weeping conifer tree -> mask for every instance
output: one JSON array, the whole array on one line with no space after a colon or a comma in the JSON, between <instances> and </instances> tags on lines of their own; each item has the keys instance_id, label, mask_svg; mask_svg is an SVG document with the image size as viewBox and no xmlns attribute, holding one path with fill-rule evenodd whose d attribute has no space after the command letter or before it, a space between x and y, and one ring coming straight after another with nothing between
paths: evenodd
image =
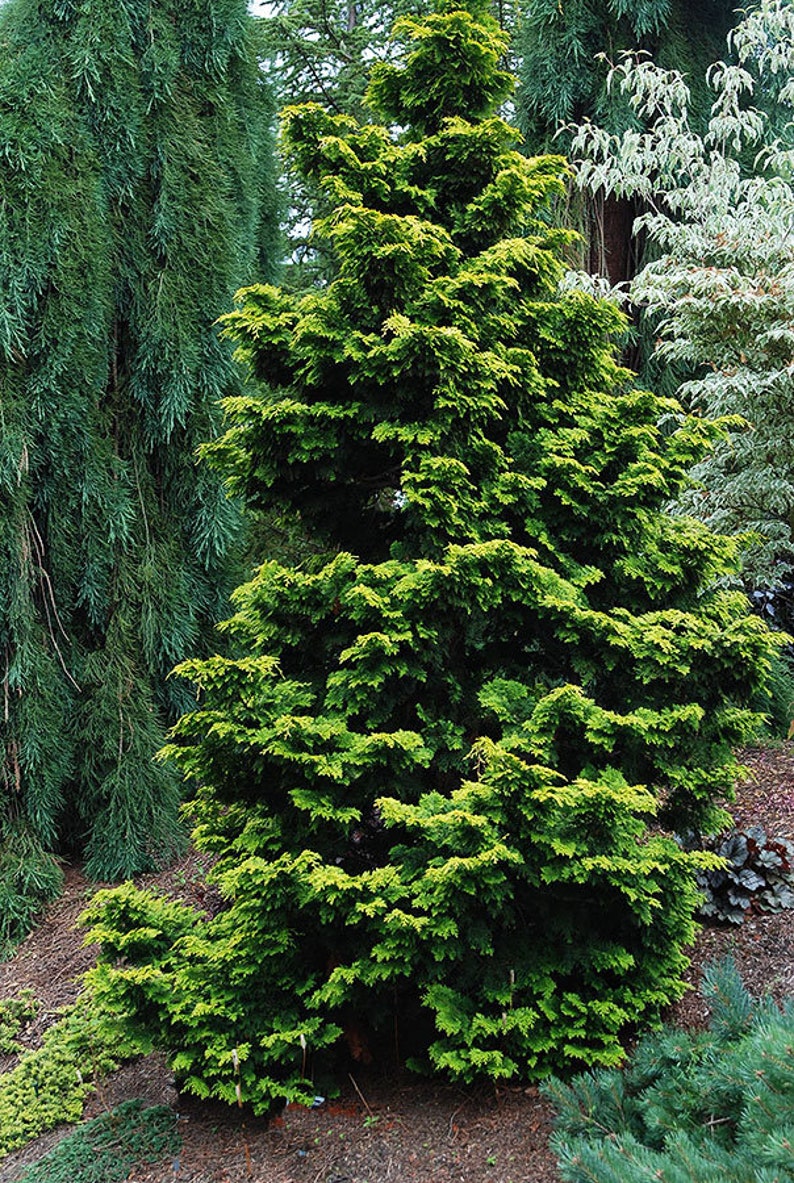
<instances>
[{"instance_id":1,"label":"weeping conifer tree","mask_svg":"<svg viewBox=\"0 0 794 1183\"><path fill-rule=\"evenodd\" d=\"M710 101L708 88L701 82L705 68L721 54L728 30L739 20L732 0L698 0L688 3L683 0L583 0L575 4L561 4L556 0L529 0L524 7L518 37L521 65L517 100L523 128L534 143L550 140L562 126L592 117L617 132L631 120L629 105L606 86L608 66L597 58L601 53L614 61L623 50L651 52L658 64L694 76L693 104L706 114Z\"/></svg>"},{"instance_id":2,"label":"weeping conifer tree","mask_svg":"<svg viewBox=\"0 0 794 1183\"><path fill-rule=\"evenodd\" d=\"M166 723L187 705L183 688L165 679L176 661L202 647L224 601L236 515L213 474L194 463L195 447L215 435L217 400L237 389L233 363L213 324L241 282L267 265L274 240L269 101L244 0L200 0L190 5L129 0L99 8L82 0L12 0L0 10L0 134L3 146L0 205L0 666L3 724L0 745L0 877L10 908L26 878L14 854L21 848L56 850L66 844L84 851L91 875L108 878L135 872L172 851L179 840L177 778L153 760Z\"/></svg>"},{"instance_id":3,"label":"weeping conifer tree","mask_svg":"<svg viewBox=\"0 0 794 1183\"><path fill-rule=\"evenodd\" d=\"M570 232L551 229L545 212L564 182L559 158L527 159L516 150L521 135L495 115L512 82L499 65L505 42L492 18L448 4L426 19L397 22L397 61L374 70L367 99L379 122L363 124L312 105L287 110L286 137L298 167L324 188L334 208L315 228L333 247L339 267L331 284L304 296L263 284L248 290L226 322L261 386L227 402L229 430L206 450L250 504L297 508L327 552L297 566L269 560L235 594L236 613L226 626L237 652L180 667L201 688L199 706L176 724L169 753L201 787L193 804L198 845L213 853L222 904L212 918L127 886L99 895L87 916L103 954L93 988L170 1052L174 1069L188 1090L266 1109L276 1098L313 1096L323 1062L346 1052L404 1058L463 1080L544 1075L552 1065L615 1063L626 1024L650 1021L680 992L696 897L694 871L703 860L648 825L655 814L671 826L717 826L737 768L731 748L751 736L756 720L747 702L763 678L776 643L740 595L713 585L732 566L736 544L664 509L717 429L653 394L636 390L608 344L623 319L612 304L559 288Z\"/></svg>"}]
</instances>

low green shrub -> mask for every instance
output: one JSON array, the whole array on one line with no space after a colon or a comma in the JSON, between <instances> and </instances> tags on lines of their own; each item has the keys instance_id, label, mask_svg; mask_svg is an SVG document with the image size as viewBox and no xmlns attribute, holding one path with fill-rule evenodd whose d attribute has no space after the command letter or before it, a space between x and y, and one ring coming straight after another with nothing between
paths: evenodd
<instances>
[{"instance_id":1,"label":"low green shrub","mask_svg":"<svg viewBox=\"0 0 794 1183\"><path fill-rule=\"evenodd\" d=\"M63 886L63 874L55 858L43 849L33 835L24 827L17 827L5 834L0 844L0 960L7 959L33 926L36 917L46 903L58 896Z\"/></svg>"},{"instance_id":2,"label":"low green shrub","mask_svg":"<svg viewBox=\"0 0 794 1183\"><path fill-rule=\"evenodd\" d=\"M21 991L18 995L12 998L0 1001L0 1054L5 1055L13 1054L21 1048L15 1038L24 1026L35 1016L38 1010L38 1004L32 990L27 989Z\"/></svg>"},{"instance_id":3,"label":"low green shrub","mask_svg":"<svg viewBox=\"0 0 794 1183\"><path fill-rule=\"evenodd\" d=\"M118 1183L131 1177L132 1168L141 1163L154 1163L163 1156L178 1154L181 1142L176 1126L176 1113L165 1105L145 1108L138 1099L124 1102L109 1112L81 1125L38 1162L18 1178L17 1183Z\"/></svg>"},{"instance_id":4,"label":"low green shrub","mask_svg":"<svg viewBox=\"0 0 794 1183\"><path fill-rule=\"evenodd\" d=\"M543 1088L557 1108L557 1131L552 1141L564 1183L646 1183L657 1179L669 1183L790 1183L794 1178L794 999L788 999L781 1010L771 999L753 1002L734 967L727 961L706 971L703 993L710 1006L709 1030L691 1033L671 1028L643 1037L625 1068L587 1072L567 1084L552 1079Z\"/></svg>"},{"instance_id":5,"label":"low green shrub","mask_svg":"<svg viewBox=\"0 0 794 1183\"><path fill-rule=\"evenodd\" d=\"M140 1050L88 993L83 995L45 1035L41 1047L23 1054L14 1069L0 1076L0 1158L61 1123L77 1121L81 1117L85 1100L93 1090L98 1079Z\"/></svg>"}]
</instances>

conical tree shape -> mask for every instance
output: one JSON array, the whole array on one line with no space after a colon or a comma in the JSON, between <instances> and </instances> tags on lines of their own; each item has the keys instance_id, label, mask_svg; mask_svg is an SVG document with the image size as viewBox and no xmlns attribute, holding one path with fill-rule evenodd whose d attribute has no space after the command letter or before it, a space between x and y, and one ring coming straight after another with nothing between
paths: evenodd
<instances>
[{"instance_id":1,"label":"conical tree shape","mask_svg":"<svg viewBox=\"0 0 794 1183\"><path fill-rule=\"evenodd\" d=\"M214 872L226 906L210 920L128 889L100 897L88 915L105 957L95 985L171 1050L174 1068L190 1090L265 1107L277 1096L306 1096L309 1058L341 1038L359 1055L398 1034L393 1050L458 1078L536 1076L567 1063L614 1063L625 1024L650 1020L682 990L683 947L693 934L695 856L647 828L659 805L675 824L709 825L735 774L731 746L748 738L755 720L744 705L763 677L774 642L740 596L711 587L732 562L734 544L663 510L716 429L632 387L608 343L622 321L614 306L559 288L568 233L547 228L543 204L562 187L559 159L526 160L515 148L519 135L493 113L510 86L499 66L504 41L491 18L450 8L422 21L397 22L404 49L400 66L375 69L368 101L385 123L363 126L313 105L286 111L286 139L300 168L311 171L335 198L336 210L316 228L337 250L338 278L302 299L273 287L251 288L226 324L263 387L227 403L230 429L208 452L251 503L296 506L330 555L297 570L269 561L235 594L237 613L227 626L240 656L188 662L181 671L200 685L201 707L178 722L168 752L199 784L196 841L219 857Z\"/></svg>"},{"instance_id":2,"label":"conical tree shape","mask_svg":"<svg viewBox=\"0 0 794 1183\"><path fill-rule=\"evenodd\" d=\"M224 604L228 547L237 525L217 478L195 464L195 446L216 432L218 399L236 391L235 367L213 324L241 282L260 272L273 220L269 105L243 0L202 0L191 6L130 0L100 9L86 2L11 0L0 11L0 133L3 148L0 199L0 666L3 722L0 744L0 839L13 847L21 830L50 851L67 842L87 853L89 873L103 877L131 874L171 851L178 840L176 775L152 762L166 726L191 701L167 676L175 661L201 649Z\"/></svg>"}]
</instances>

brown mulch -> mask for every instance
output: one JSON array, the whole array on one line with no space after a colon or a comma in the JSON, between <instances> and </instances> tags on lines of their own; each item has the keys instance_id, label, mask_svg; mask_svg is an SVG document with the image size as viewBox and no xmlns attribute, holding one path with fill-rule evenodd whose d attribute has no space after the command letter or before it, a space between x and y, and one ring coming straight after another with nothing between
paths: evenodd
<instances>
[{"instance_id":1,"label":"brown mulch","mask_svg":"<svg viewBox=\"0 0 794 1183\"><path fill-rule=\"evenodd\" d=\"M422 1080L397 1072L386 1075L360 1070L343 1082L340 1096L311 1109L290 1106L276 1119L254 1119L248 1113L178 1095L162 1056L153 1055L130 1062L104 1080L85 1110L88 1118L134 1096L150 1104L170 1104L178 1114L182 1145L179 1158L134 1170L128 1183L398 1183L560 1183L548 1145L552 1113L535 1088L512 1087L467 1089ZM95 950L83 948L74 922L94 889L76 868L67 869L66 890L9 962L0 965L0 999L30 987L43 1005L22 1039L33 1047L61 1008L75 1000L81 975L91 964ZM741 927L702 929L691 954L690 981L694 988L670 1011L671 1022L698 1027L706 1020L706 1007L696 992L705 963L730 955L752 993L770 992L777 998L794 993L794 911L751 915ZM771 835L794 838L794 744L745 752L748 779L741 785L732 812L738 825L763 824ZM193 852L165 873L141 877L142 885L159 887L201 907L204 902L203 866ZM49 1133L0 1162L0 1183L14 1183L26 1166L38 1160L67 1132L67 1128ZM0 1072L14 1062L0 1059Z\"/></svg>"}]
</instances>

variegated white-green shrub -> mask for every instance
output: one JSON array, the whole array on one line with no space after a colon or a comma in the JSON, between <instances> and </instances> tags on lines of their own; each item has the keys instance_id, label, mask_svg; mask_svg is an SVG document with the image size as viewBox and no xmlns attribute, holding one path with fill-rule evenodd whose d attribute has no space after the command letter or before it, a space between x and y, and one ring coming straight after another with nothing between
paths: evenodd
<instances>
[{"instance_id":1,"label":"variegated white-green shrub","mask_svg":"<svg viewBox=\"0 0 794 1183\"><path fill-rule=\"evenodd\" d=\"M679 396L686 406L713 416L736 416L729 437L692 470L697 484L681 498L684 508L724 532L753 534L744 544L747 587L772 587L789 580L794 552L794 201L791 119L794 96L794 7L789 0L762 0L729 36L734 61L712 65L708 77L715 98L707 131L699 135L691 118L689 82L680 73L659 69L651 60L627 58L612 70L611 83L627 94L644 128L613 135L591 124L580 125L573 143L576 179L583 188L642 199L645 209L634 229L649 239L657 256L631 282L627 296L656 334L658 362L679 368Z\"/></svg>"}]
</instances>

